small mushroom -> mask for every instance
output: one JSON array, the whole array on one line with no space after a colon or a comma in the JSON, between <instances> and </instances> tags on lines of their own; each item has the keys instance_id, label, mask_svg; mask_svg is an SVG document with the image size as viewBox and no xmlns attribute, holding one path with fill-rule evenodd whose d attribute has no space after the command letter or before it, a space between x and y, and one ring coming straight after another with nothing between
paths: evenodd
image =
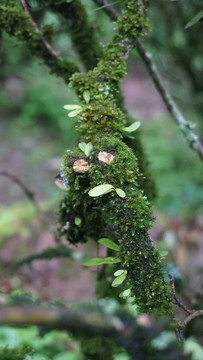
<instances>
[{"instance_id":1,"label":"small mushroom","mask_svg":"<svg viewBox=\"0 0 203 360\"><path fill-rule=\"evenodd\" d=\"M78 173L82 173L80 174L86 173L89 169L90 165L89 164L86 160L82 159L78 159L80 160L76 160L73 164L73 170Z\"/></svg>"},{"instance_id":2,"label":"small mushroom","mask_svg":"<svg viewBox=\"0 0 203 360\"><path fill-rule=\"evenodd\" d=\"M105 152L100 152L99 151L98 156L99 161L109 164L110 163L114 160L115 156L113 154Z\"/></svg>"}]
</instances>

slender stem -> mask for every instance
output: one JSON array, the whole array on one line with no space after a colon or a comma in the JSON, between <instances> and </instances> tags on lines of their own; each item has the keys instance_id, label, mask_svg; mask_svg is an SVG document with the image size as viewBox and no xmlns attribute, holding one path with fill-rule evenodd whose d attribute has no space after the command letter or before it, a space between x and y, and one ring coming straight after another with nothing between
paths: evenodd
<instances>
[{"instance_id":1,"label":"slender stem","mask_svg":"<svg viewBox=\"0 0 203 360\"><path fill-rule=\"evenodd\" d=\"M183 332L187 324L194 319L199 316L203 315L203 310L191 310L186 307L177 297L175 290L175 286L173 278L171 274L168 274L170 281L171 289L173 297L175 301L175 304L184 310L189 316L182 322L181 322L180 326L177 327L176 332L177 336L181 343L182 344L183 344L185 340L184 337Z\"/></svg>"},{"instance_id":2,"label":"slender stem","mask_svg":"<svg viewBox=\"0 0 203 360\"><path fill-rule=\"evenodd\" d=\"M180 130L182 131L185 136L187 141L192 149L196 151L200 157L201 160L203 160L203 146L200 141L198 136L192 130L196 125L186 120L174 101L162 79L162 78L155 64L152 59L152 55L146 50L143 44L139 38L136 42L136 48L147 68L149 73L156 88L160 94L169 112L179 126ZM111 6L106 6L109 3L105 0L94 0L94 2L101 6L105 5L103 9L109 16L113 20L117 20L119 13Z\"/></svg>"},{"instance_id":3,"label":"slender stem","mask_svg":"<svg viewBox=\"0 0 203 360\"><path fill-rule=\"evenodd\" d=\"M35 195L20 179L6 171L1 171L0 174L0 176L4 176L8 178L14 182L19 185L22 190L28 198L33 204L38 214L47 227L50 228L50 224L51 225L49 220L46 216L40 209L35 199Z\"/></svg>"},{"instance_id":4,"label":"slender stem","mask_svg":"<svg viewBox=\"0 0 203 360\"><path fill-rule=\"evenodd\" d=\"M68 257L68 258L82 262L83 258L82 254L72 249L71 249L64 245L61 245L57 247L51 247L47 248L43 251L42 252L27 256L11 264L10 269L13 270L19 266L21 266L29 264L36 260L48 260L57 258Z\"/></svg>"},{"instance_id":5,"label":"slender stem","mask_svg":"<svg viewBox=\"0 0 203 360\"><path fill-rule=\"evenodd\" d=\"M21 3L25 13L27 14L30 22L34 28L36 33L39 34L40 34L40 30L37 24L32 17L30 13L27 5L26 0L21 0ZM60 61L63 61L62 57L60 56L59 55L51 46L45 39L42 35L41 37L41 40L42 42L50 53Z\"/></svg>"},{"instance_id":6,"label":"slender stem","mask_svg":"<svg viewBox=\"0 0 203 360\"><path fill-rule=\"evenodd\" d=\"M170 281L171 288L174 300L175 300L175 304L181 308L190 315L194 312L194 311L187 308L177 297L175 290L175 286L173 278L171 274L168 274Z\"/></svg>"},{"instance_id":7,"label":"slender stem","mask_svg":"<svg viewBox=\"0 0 203 360\"><path fill-rule=\"evenodd\" d=\"M186 120L183 115L178 108L176 104L172 98L164 83L158 70L155 64L152 59L152 55L148 52L146 50L140 39L136 40L136 47L150 74L152 79L166 106L168 110L174 119L185 136L191 148L193 148L199 155L202 161L203 159L203 147L199 140L198 136L192 130L195 126L194 124Z\"/></svg>"},{"instance_id":8,"label":"slender stem","mask_svg":"<svg viewBox=\"0 0 203 360\"><path fill-rule=\"evenodd\" d=\"M197 310L193 311L184 321L184 324L185 326L191 321L197 317L202 316L203 314L203 310Z\"/></svg>"}]
</instances>

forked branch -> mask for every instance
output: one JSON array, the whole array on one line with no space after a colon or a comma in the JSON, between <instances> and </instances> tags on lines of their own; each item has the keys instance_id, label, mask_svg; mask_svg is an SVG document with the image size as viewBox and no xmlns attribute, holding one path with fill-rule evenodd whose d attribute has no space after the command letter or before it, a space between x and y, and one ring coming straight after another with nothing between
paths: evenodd
<instances>
[{"instance_id":1,"label":"forked branch","mask_svg":"<svg viewBox=\"0 0 203 360\"><path fill-rule=\"evenodd\" d=\"M203 314L203 310L191 310L181 302L178 298L176 294L174 281L172 275L170 274L168 274L170 281L171 289L173 297L175 301L174 304L183 309L189 316L182 322L180 323L179 321L179 325L177 329L176 330L177 335L181 343L185 342L184 341L183 331L188 323L197 317L202 316Z\"/></svg>"}]
</instances>

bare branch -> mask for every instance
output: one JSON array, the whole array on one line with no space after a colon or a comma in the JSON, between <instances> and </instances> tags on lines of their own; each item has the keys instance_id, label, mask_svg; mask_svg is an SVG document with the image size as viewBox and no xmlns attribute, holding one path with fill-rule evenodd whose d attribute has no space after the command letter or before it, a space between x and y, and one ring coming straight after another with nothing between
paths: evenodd
<instances>
[{"instance_id":1,"label":"bare branch","mask_svg":"<svg viewBox=\"0 0 203 360\"><path fill-rule=\"evenodd\" d=\"M175 286L173 278L171 274L168 274L170 280L171 290L175 301L175 305L176 305L183 309L189 315L183 322L179 323L179 325L176 330L176 333L178 338L182 344L183 344L185 340L183 334L183 332L187 324L194 319L199 316L203 315L203 310L191 310L189 309L177 298L175 290Z\"/></svg>"},{"instance_id":2,"label":"bare branch","mask_svg":"<svg viewBox=\"0 0 203 360\"><path fill-rule=\"evenodd\" d=\"M184 320L184 324L185 326L191 321L197 317L202 316L203 314L203 310L196 310L195 312L195 310Z\"/></svg>"},{"instance_id":3,"label":"bare branch","mask_svg":"<svg viewBox=\"0 0 203 360\"><path fill-rule=\"evenodd\" d=\"M14 182L19 185L22 190L28 198L33 204L37 212L41 219L48 228L50 228L51 224L49 220L45 214L41 211L35 199L35 195L20 179L6 171L1 171L0 174L0 176L4 176L7 177Z\"/></svg>"},{"instance_id":4,"label":"bare branch","mask_svg":"<svg viewBox=\"0 0 203 360\"><path fill-rule=\"evenodd\" d=\"M152 79L166 106L168 110L174 119L185 136L191 148L193 148L199 155L202 161L203 159L203 146L200 142L198 137L192 130L196 125L186 120L183 115L178 108L167 89L155 64L152 59L152 55L148 52L146 50L140 39L136 40L136 47L150 74Z\"/></svg>"},{"instance_id":5,"label":"bare branch","mask_svg":"<svg viewBox=\"0 0 203 360\"><path fill-rule=\"evenodd\" d=\"M21 3L24 10L28 17L30 22L34 28L36 33L39 34L40 34L40 30L37 24L32 17L30 13L27 5L26 0L21 0ZM43 36L41 36L41 40L49 52L60 61L63 61L62 57L60 56L59 55L51 46L45 39Z\"/></svg>"},{"instance_id":6,"label":"bare branch","mask_svg":"<svg viewBox=\"0 0 203 360\"><path fill-rule=\"evenodd\" d=\"M177 298L175 290L175 286L173 278L171 274L168 274L170 281L171 288L174 300L175 300L175 304L181 308L190 315L195 311L190 310Z\"/></svg>"},{"instance_id":7,"label":"bare branch","mask_svg":"<svg viewBox=\"0 0 203 360\"><path fill-rule=\"evenodd\" d=\"M186 120L181 112L178 108L176 104L165 85L159 72L155 64L152 59L152 55L146 50L143 44L139 38L136 42L136 48L141 57L144 62L153 81L156 88L160 94L169 112L179 126L180 130L182 131L185 136L187 141L192 149L196 151L203 161L203 146L200 141L198 136L193 132L194 124ZM106 6L103 9L109 16L113 21L117 20L119 13L111 6ZM108 2L105 0L94 0L94 2L101 6L102 5L108 5Z\"/></svg>"}]
</instances>

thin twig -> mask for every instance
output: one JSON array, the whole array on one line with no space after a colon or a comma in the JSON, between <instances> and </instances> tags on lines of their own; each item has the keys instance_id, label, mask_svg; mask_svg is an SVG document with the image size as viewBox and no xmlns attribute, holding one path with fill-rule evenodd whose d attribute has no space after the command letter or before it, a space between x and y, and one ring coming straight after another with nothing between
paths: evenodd
<instances>
[{"instance_id":1,"label":"thin twig","mask_svg":"<svg viewBox=\"0 0 203 360\"><path fill-rule=\"evenodd\" d=\"M184 320L184 324L185 326L191 321L197 317L202 316L203 314L203 310L195 310Z\"/></svg>"},{"instance_id":2,"label":"thin twig","mask_svg":"<svg viewBox=\"0 0 203 360\"><path fill-rule=\"evenodd\" d=\"M20 179L6 171L1 171L0 174L0 176L4 176L8 178L14 182L19 185L22 190L28 198L33 204L37 212L41 219L50 230L51 223L45 214L41 211L35 199L35 195Z\"/></svg>"},{"instance_id":3,"label":"thin twig","mask_svg":"<svg viewBox=\"0 0 203 360\"><path fill-rule=\"evenodd\" d=\"M175 304L181 308L190 315L194 312L193 311L187 308L177 297L175 290L175 286L173 278L171 274L168 274L169 280L170 278L170 283L173 296L174 300L175 300Z\"/></svg>"},{"instance_id":4,"label":"thin twig","mask_svg":"<svg viewBox=\"0 0 203 360\"><path fill-rule=\"evenodd\" d=\"M51 247L47 248L41 252L25 257L11 264L10 269L13 270L18 267L21 266L29 264L36 260L49 260L51 259L67 257L73 260L77 260L81 263L84 259L82 254L72 249L71 249L64 245L61 245L57 247Z\"/></svg>"},{"instance_id":5,"label":"thin twig","mask_svg":"<svg viewBox=\"0 0 203 360\"><path fill-rule=\"evenodd\" d=\"M183 344L185 340L184 337L183 332L187 324L194 319L199 316L203 315L203 310L191 310L186 307L177 297L175 290L175 286L173 278L171 274L168 274L170 281L171 289L173 297L175 301L175 305L176 305L183 309L189 315L183 322L179 323L179 325L176 331L177 336L181 343L182 344Z\"/></svg>"},{"instance_id":6,"label":"thin twig","mask_svg":"<svg viewBox=\"0 0 203 360\"><path fill-rule=\"evenodd\" d=\"M193 132L194 124L186 120L183 115L178 108L176 104L172 98L164 83L160 74L155 64L152 59L152 55L146 50L140 39L136 40L136 47L149 72L154 83L156 87L162 98L162 99L171 115L179 126L180 130L182 131L186 138L191 148L195 150L199 155L202 161L203 159L203 146L199 140L198 136Z\"/></svg>"},{"instance_id":7,"label":"thin twig","mask_svg":"<svg viewBox=\"0 0 203 360\"><path fill-rule=\"evenodd\" d=\"M155 64L152 59L152 55L146 50L141 40L139 38L136 42L136 48L146 66L154 84L156 88L160 94L169 112L179 126L180 130L182 131L185 136L187 141L192 149L196 151L203 161L203 146L200 141L198 136L194 133L193 129L196 125L186 120L181 112L178 108L176 104L165 85L159 72ZM105 5L103 9L109 16L112 20L116 21L119 15L119 14L112 6L105 6L109 4L106 0L94 0L94 2L101 6L101 5Z\"/></svg>"},{"instance_id":8,"label":"thin twig","mask_svg":"<svg viewBox=\"0 0 203 360\"><path fill-rule=\"evenodd\" d=\"M30 22L34 28L36 33L39 34L40 34L40 30L37 24L32 17L30 13L27 5L26 0L21 0L21 3L25 13L26 13L28 17ZM56 60L63 61L62 57L57 53L45 39L41 34L41 40L45 46L52 55L53 56L57 58L58 59Z\"/></svg>"}]
</instances>

